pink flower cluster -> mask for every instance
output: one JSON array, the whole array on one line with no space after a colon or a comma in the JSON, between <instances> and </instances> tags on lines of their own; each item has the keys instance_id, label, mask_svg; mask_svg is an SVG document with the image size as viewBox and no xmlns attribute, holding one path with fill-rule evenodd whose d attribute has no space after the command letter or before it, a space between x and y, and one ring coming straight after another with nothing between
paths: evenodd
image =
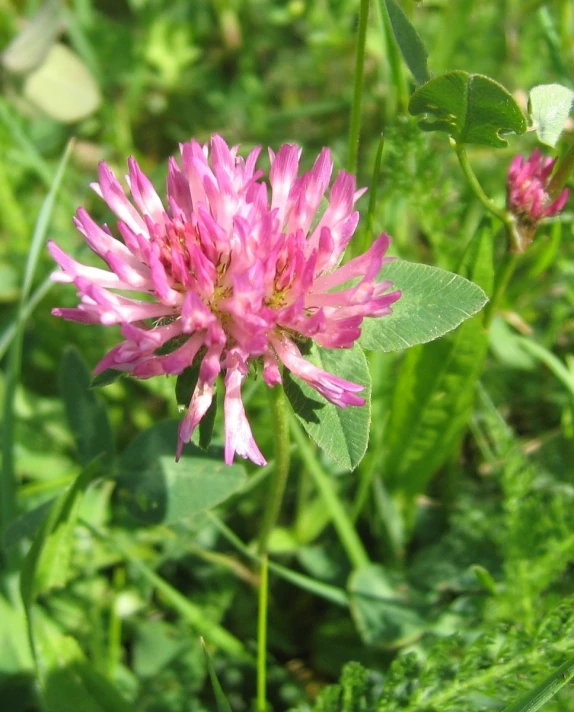
<instances>
[{"instance_id":1,"label":"pink flower cluster","mask_svg":"<svg viewBox=\"0 0 574 712\"><path fill-rule=\"evenodd\" d=\"M554 216L564 208L568 198L569 190L565 188L553 201L548 192L548 188L556 160L545 156L536 148L527 161L520 155L516 156L511 163L508 173L507 184L507 207L517 217L519 224L531 238L535 231L538 224L542 219Z\"/></svg>"},{"instance_id":2,"label":"pink flower cluster","mask_svg":"<svg viewBox=\"0 0 574 712\"><path fill-rule=\"evenodd\" d=\"M357 191L354 177L341 170L330 189L324 210L320 208L331 181L333 164L329 150L323 149L311 170L298 176L301 151L296 145L283 145L275 155L270 149L269 187L262 179L263 171L255 170L260 148L256 148L244 159L219 136L214 135L205 147L194 140L181 145L181 168L173 157L169 162L166 207L133 157L128 160L131 201L106 163L99 165L99 182L92 186L117 217L117 228L124 241L117 240L106 226L99 226L82 207L73 221L91 249L105 261L110 270L81 265L51 241L48 248L61 269L53 274L53 280L75 284L81 302L77 308L54 308L53 314L75 321L120 326L124 340L108 352L96 367L96 373L113 368L143 379L162 374L180 374L197 359L200 377L179 430L178 457L212 402L217 376L224 372L225 462L232 463L235 453L260 465L266 462L254 440L241 398L241 387L252 361L260 362L264 380L270 388L281 383L280 363L340 408L364 405L361 386L324 371L304 358L297 343L309 339L327 348L349 348L358 339L363 318L387 316L401 292L389 292L392 283L376 281L390 239L383 233L366 252L339 267L342 255L360 219L353 205L364 191ZM124 296L126 291L150 295L145 299Z\"/></svg>"}]
</instances>

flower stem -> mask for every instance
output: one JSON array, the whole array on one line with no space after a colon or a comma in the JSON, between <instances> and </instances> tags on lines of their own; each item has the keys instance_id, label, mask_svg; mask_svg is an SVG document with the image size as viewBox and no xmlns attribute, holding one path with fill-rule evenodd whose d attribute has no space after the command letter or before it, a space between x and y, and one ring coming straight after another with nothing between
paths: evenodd
<instances>
[{"instance_id":1,"label":"flower stem","mask_svg":"<svg viewBox=\"0 0 574 712\"><path fill-rule=\"evenodd\" d=\"M320 493L330 514L342 545L353 567L360 568L370 563L368 555L354 527L350 516L345 510L338 497L331 481L318 462L314 455L307 436L303 433L294 416L290 416L291 430L300 454Z\"/></svg>"},{"instance_id":2,"label":"flower stem","mask_svg":"<svg viewBox=\"0 0 574 712\"><path fill-rule=\"evenodd\" d=\"M464 146L457 144L455 140L451 138L450 142L456 153L461 167L474 194L489 213L501 220L505 227L511 247L516 244L516 230L514 218L507 210L497 207L495 204L487 195L480 184L472 168L465 150Z\"/></svg>"},{"instance_id":3,"label":"flower stem","mask_svg":"<svg viewBox=\"0 0 574 712\"><path fill-rule=\"evenodd\" d=\"M354 80L353 100L351 112L349 140L348 163L348 172L356 174L358 155L358 151L360 132L363 85L366 40L369 10L369 0L360 0L359 21L357 40Z\"/></svg>"},{"instance_id":4,"label":"flower stem","mask_svg":"<svg viewBox=\"0 0 574 712\"><path fill-rule=\"evenodd\" d=\"M276 524L278 518L289 471L290 451L289 426L284 392L282 386L277 386L269 390L270 402L273 420L275 447L275 459L273 471L271 475L270 489L259 539L258 552L260 556L267 552L268 542L271 533Z\"/></svg>"},{"instance_id":5,"label":"flower stem","mask_svg":"<svg viewBox=\"0 0 574 712\"><path fill-rule=\"evenodd\" d=\"M568 150L560 161L554 174L548 185L547 192L551 199L556 199L566 184L569 177L574 170L574 143Z\"/></svg>"},{"instance_id":6,"label":"flower stem","mask_svg":"<svg viewBox=\"0 0 574 712\"><path fill-rule=\"evenodd\" d=\"M268 591L268 558L265 553L261 559L259 594L258 625L257 675L257 712L266 712L267 707L266 694L266 663L267 629Z\"/></svg>"}]
</instances>

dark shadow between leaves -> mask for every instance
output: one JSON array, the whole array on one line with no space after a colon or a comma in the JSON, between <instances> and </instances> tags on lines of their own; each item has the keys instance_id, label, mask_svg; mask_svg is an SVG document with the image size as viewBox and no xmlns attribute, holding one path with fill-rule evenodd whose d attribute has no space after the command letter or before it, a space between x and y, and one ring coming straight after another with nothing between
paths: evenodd
<instances>
[{"instance_id":1,"label":"dark shadow between leaves","mask_svg":"<svg viewBox=\"0 0 574 712\"><path fill-rule=\"evenodd\" d=\"M301 418L307 422L318 424L320 423L320 419L316 413L327 405L325 403L312 398L306 394L301 386L295 379L289 371L285 370L283 380L285 393L295 413Z\"/></svg>"},{"instance_id":2,"label":"dark shadow between leaves","mask_svg":"<svg viewBox=\"0 0 574 712\"><path fill-rule=\"evenodd\" d=\"M125 450L119 460L115 476L120 503L124 504L129 514L139 523L149 526L172 522L216 505L239 487L245 479L245 471L241 465L225 466L222 448L214 447L204 450L191 443L184 446L180 463L175 462L179 422L175 420L167 420L156 424L136 437Z\"/></svg>"}]
</instances>

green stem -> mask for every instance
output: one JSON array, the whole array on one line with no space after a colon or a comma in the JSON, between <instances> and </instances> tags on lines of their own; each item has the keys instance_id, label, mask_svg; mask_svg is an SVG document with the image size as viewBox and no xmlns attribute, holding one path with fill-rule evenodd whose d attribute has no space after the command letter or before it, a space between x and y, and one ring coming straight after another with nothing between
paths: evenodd
<instances>
[{"instance_id":1,"label":"green stem","mask_svg":"<svg viewBox=\"0 0 574 712\"><path fill-rule=\"evenodd\" d=\"M560 193L565 186L570 176L574 169L574 143L568 150L560 161L556 170L548 186L547 191L550 198L555 199Z\"/></svg>"},{"instance_id":2,"label":"green stem","mask_svg":"<svg viewBox=\"0 0 574 712\"><path fill-rule=\"evenodd\" d=\"M267 707L266 694L266 665L267 631L268 591L268 559L265 553L261 560L259 595L258 626L257 674L257 712L266 712Z\"/></svg>"},{"instance_id":3,"label":"green stem","mask_svg":"<svg viewBox=\"0 0 574 712\"><path fill-rule=\"evenodd\" d=\"M364 71L366 40L369 10L369 0L360 0L359 22L356 53L354 80L353 100L351 112L349 140L348 163L348 171L353 174L356 173L357 166L360 131L363 88Z\"/></svg>"},{"instance_id":4,"label":"green stem","mask_svg":"<svg viewBox=\"0 0 574 712\"><path fill-rule=\"evenodd\" d=\"M515 270L518 260L518 254L514 252L507 252L499 269L496 274L495 282L492 296L488 304L485 309L484 322L485 329L489 327L495 312Z\"/></svg>"},{"instance_id":5,"label":"green stem","mask_svg":"<svg viewBox=\"0 0 574 712\"><path fill-rule=\"evenodd\" d=\"M282 386L277 386L269 390L271 408L273 419L275 447L275 458L274 467L271 478L269 497L266 504L264 518L260 534L258 549L259 555L266 554L270 535L277 522L289 471L290 455L289 426L284 392Z\"/></svg>"},{"instance_id":6,"label":"green stem","mask_svg":"<svg viewBox=\"0 0 574 712\"><path fill-rule=\"evenodd\" d=\"M316 459L307 437L302 431L294 416L290 416L291 431L301 456L319 491L328 509L341 542L353 567L360 568L370 563L368 555L354 527L351 519L341 503L330 479Z\"/></svg>"},{"instance_id":7,"label":"green stem","mask_svg":"<svg viewBox=\"0 0 574 712\"><path fill-rule=\"evenodd\" d=\"M348 607L349 601L344 590L309 577L277 564L272 561L268 561L268 569L284 580L310 593L342 607ZM247 558L261 564L261 558L256 554L245 544L212 512L207 512L207 515L219 531L228 542Z\"/></svg>"},{"instance_id":8,"label":"green stem","mask_svg":"<svg viewBox=\"0 0 574 712\"><path fill-rule=\"evenodd\" d=\"M499 219L504 225L509 243L509 247L514 250L520 252L522 244L522 239L517 230L515 220L512 214L506 210L498 207L495 204L487 195L480 184L473 170L463 145L457 144L455 140L451 137L450 142L455 151L461 167L474 194L487 211Z\"/></svg>"}]
</instances>

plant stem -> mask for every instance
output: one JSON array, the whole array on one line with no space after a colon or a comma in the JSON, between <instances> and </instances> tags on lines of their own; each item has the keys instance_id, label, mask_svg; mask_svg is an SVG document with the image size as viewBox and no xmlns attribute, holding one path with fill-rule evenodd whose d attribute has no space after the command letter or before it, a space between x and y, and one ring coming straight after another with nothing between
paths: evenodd
<instances>
[{"instance_id":1,"label":"plant stem","mask_svg":"<svg viewBox=\"0 0 574 712\"><path fill-rule=\"evenodd\" d=\"M285 580L298 587L339 606L348 607L349 603L347 595L343 589L322 582L294 571L284 566L268 561L269 570ZM227 541L248 559L261 563L261 558L256 554L245 544L212 512L207 512L207 515Z\"/></svg>"},{"instance_id":2,"label":"plant stem","mask_svg":"<svg viewBox=\"0 0 574 712\"><path fill-rule=\"evenodd\" d=\"M266 694L266 664L267 630L268 590L268 559L265 553L261 559L259 594L258 627L257 673L257 712L266 712L267 707Z\"/></svg>"},{"instance_id":3,"label":"plant stem","mask_svg":"<svg viewBox=\"0 0 574 712\"><path fill-rule=\"evenodd\" d=\"M259 540L258 551L259 555L266 554L269 537L276 524L279 514L289 471L290 457L290 451L289 428L284 391L280 385L269 390L270 402L273 420L275 447L275 457L274 468L271 476L270 489Z\"/></svg>"},{"instance_id":4,"label":"plant stem","mask_svg":"<svg viewBox=\"0 0 574 712\"><path fill-rule=\"evenodd\" d=\"M499 303L505 291L517 265L518 258L518 254L514 252L506 252L502 263L496 274L494 287L492 296L485 309L484 323L485 329L490 326L495 310Z\"/></svg>"},{"instance_id":5,"label":"plant stem","mask_svg":"<svg viewBox=\"0 0 574 712\"><path fill-rule=\"evenodd\" d=\"M290 416L291 430L301 456L314 481L315 485L323 498L328 509L341 542L353 567L360 568L370 563L368 555L353 525L351 518L345 510L338 497L331 481L316 459L309 442L308 438L302 431L294 416Z\"/></svg>"},{"instance_id":6,"label":"plant stem","mask_svg":"<svg viewBox=\"0 0 574 712\"><path fill-rule=\"evenodd\" d=\"M454 139L450 137L450 142L456 153L461 167L474 194L485 208L489 212L500 220L504 226L508 237L509 248L517 252L523 251L523 239L517 229L515 220L512 214L508 211L502 208L498 208L495 204L487 195L480 184L472 168L465 150L463 146L456 143Z\"/></svg>"},{"instance_id":7,"label":"plant stem","mask_svg":"<svg viewBox=\"0 0 574 712\"><path fill-rule=\"evenodd\" d=\"M367 31L369 10L369 0L360 0L359 23L357 38L357 42L355 66L354 81L353 100L351 112L349 140L348 163L348 171L353 174L356 173L357 166L360 131L363 88L365 53Z\"/></svg>"}]
</instances>

